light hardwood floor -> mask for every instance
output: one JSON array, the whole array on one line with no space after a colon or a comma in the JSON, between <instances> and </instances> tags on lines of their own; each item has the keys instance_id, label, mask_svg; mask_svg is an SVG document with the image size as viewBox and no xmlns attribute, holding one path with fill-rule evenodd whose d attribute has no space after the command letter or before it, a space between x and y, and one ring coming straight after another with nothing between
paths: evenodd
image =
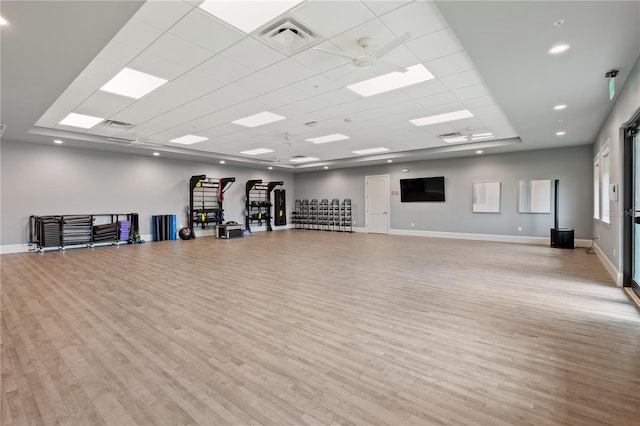
<instances>
[{"instance_id":1,"label":"light hardwood floor","mask_svg":"<svg viewBox=\"0 0 640 426\"><path fill-rule=\"evenodd\" d=\"M640 312L621 289L614 286L597 258L581 250L560 250L538 246L408 237L292 230L255 234L242 239L170 241L140 245L1 256L2 381L1 422L3 426L32 424L125 425L197 424L378 425L640 425Z\"/></svg>"}]
</instances>

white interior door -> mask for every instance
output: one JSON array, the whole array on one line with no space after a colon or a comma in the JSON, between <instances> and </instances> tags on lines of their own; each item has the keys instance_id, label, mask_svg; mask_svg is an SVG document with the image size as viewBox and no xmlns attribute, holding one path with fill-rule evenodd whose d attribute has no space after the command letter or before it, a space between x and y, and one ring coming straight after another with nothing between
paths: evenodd
<instances>
[{"instance_id":1,"label":"white interior door","mask_svg":"<svg viewBox=\"0 0 640 426\"><path fill-rule=\"evenodd\" d=\"M389 210L389 206L390 202L389 197L390 179L390 175L365 176L365 229L367 233L375 233L388 234L390 221Z\"/></svg>"}]
</instances>

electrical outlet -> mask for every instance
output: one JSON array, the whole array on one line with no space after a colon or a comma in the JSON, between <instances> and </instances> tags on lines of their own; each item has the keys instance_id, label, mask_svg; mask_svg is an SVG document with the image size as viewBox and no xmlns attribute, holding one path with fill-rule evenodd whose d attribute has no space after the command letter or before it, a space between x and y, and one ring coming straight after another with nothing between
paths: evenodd
<instances>
[{"instance_id":1,"label":"electrical outlet","mask_svg":"<svg viewBox=\"0 0 640 426\"><path fill-rule=\"evenodd\" d=\"M520 233L522 231L522 227L520 226L519 225L517 229Z\"/></svg>"}]
</instances>

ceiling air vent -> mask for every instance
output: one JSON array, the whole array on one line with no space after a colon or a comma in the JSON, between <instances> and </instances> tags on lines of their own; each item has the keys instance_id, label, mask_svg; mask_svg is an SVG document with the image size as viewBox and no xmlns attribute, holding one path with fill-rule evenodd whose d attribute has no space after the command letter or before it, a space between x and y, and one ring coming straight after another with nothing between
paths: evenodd
<instances>
[{"instance_id":1,"label":"ceiling air vent","mask_svg":"<svg viewBox=\"0 0 640 426\"><path fill-rule=\"evenodd\" d=\"M127 128L131 126L132 126L132 124L120 121L112 120L106 120L105 119L104 124L111 127L122 128Z\"/></svg>"},{"instance_id":2,"label":"ceiling air vent","mask_svg":"<svg viewBox=\"0 0 640 426\"><path fill-rule=\"evenodd\" d=\"M316 39L309 30L289 17L264 31L260 34L260 38L269 45L276 48L286 54L293 54L315 43Z\"/></svg>"}]
</instances>

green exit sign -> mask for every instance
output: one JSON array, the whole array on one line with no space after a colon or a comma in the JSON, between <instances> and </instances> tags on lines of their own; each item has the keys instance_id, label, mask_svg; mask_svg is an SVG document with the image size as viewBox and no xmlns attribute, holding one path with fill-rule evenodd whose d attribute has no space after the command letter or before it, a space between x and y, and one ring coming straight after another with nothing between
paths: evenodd
<instances>
[{"instance_id":1,"label":"green exit sign","mask_svg":"<svg viewBox=\"0 0 640 426\"><path fill-rule=\"evenodd\" d=\"M611 77L610 79L609 77L609 94L610 100L613 99L613 98L615 94L615 77Z\"/></svg>"}]
</instances>

